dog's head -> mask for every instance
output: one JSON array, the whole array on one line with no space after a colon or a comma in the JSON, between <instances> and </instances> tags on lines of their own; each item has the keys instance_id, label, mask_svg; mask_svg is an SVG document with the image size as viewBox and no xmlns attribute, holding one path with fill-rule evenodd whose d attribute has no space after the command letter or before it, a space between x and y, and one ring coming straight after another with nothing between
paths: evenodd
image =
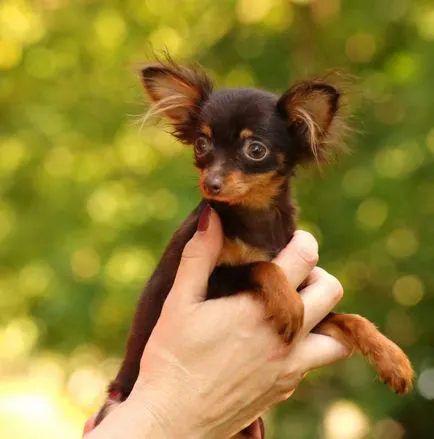
<instances>
[{"instance_id":1,"label":"dog's head","mask_svg":"<svg viewBox=\"0 0 434 439\"><path fill-rule=\"evenodd\" d=\"M141 78L146 91L153 104L150 114L164 114L172 124L175 136L183 142L194 146L195 164L200 173L200 189L204 198L258 208L267 206L276 196L297 164L311 159L322 160L333 150L333 139L339 131L340 124L337 115L340 106L341 92L334 86L324 81L304 81L296 84L280 96L256 89L246 88L225 89L214 91L210 81L203 72L185 68L171 62L150 65L141 70Z\"/></svg>"}]
</instances>

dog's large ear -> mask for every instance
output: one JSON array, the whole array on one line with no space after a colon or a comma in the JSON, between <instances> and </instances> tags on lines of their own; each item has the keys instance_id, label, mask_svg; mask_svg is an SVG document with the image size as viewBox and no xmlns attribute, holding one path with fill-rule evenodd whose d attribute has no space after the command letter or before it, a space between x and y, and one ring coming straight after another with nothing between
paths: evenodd
<instances>
[{"instance_id":1,"label":"dog's large ear","mask_svg":"<svg viewBox=\"0 0 434 439\"><path fill-rule=\"evenodd\" d=\"M150 65L145 67L141 70L141 77L145 90L153 104L150 110L150 116L160 114L164 114L172 124L174 128L174 135L184 142L189 142L191 133L196 123L200 107L207 99L212 91L212 87L211 83L203 71L188 69L177 65L171 61L166 65L162 63Z\"/></svg>"},{"instance_id":2,"label":"dog's large ear","mask_svg":"<svg viewBox=\"0 0 434 439\"><path fill-rule=\"evenodd\" d=\"M304 146L298 154L301 160L316 158L317 162L326 159L329 155L334 153L345 128L342 120L338 115L341 103L341 92L334 86L327 83L314 81L305 81L296 84L284 93L278 101L277 106L278 113L285 118L292 129L301 136Z\"/></svg>"}]
</instances>

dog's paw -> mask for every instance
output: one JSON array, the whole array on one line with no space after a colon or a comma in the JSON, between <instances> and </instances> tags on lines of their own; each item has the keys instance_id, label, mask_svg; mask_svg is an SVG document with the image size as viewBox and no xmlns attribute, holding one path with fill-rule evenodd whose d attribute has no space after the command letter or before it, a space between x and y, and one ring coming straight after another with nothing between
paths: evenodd
<instances>
[{"instance_id":1,"label":"dog's paw","mask_svg":"<svg viewBox=\"0 0 434 439\"><path fill-rule=\"evenodd\" d=\"M299 294L289 283L283 271L275 264L271 262L259 262L254 267L252 271L253 277L253 284L257 286L256 289L263 301L265 309L266 317L271 320L278 333L286 343L290 343L299 332L303 325L304 317L304 306Z\"/></svg>"},{"instance_id":2,"label":"dog's paw","mask_svg":"<svg viewBox=\"0 0 434 439\"><path fill-rule=\"evenodd\" d=\"M304 320L304 311L303 302L298 302L288 303L282 302L277 309L267 310L267 314L277 332L282 338L284 342L290 344L302 328Z\"/></svg>"},{"instance_id":3,"label":"dog's paw","mask_svg":"<svg viewBox=\"0 0 434 439\"><path fill-rule=\"evenodd\" d=\"M393 390L396 394L404 395L408 393L413 387L414 372L411 364L408 358L402 350L398 346L391 342L382 354L381 360L377 363L377 367L379 378Z\"/></svg>"}]
</instances>

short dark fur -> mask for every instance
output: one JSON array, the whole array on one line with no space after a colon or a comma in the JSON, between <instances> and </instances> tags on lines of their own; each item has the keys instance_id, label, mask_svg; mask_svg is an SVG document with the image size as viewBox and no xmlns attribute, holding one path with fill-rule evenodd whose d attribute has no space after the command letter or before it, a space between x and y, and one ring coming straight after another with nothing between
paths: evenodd
<instances>
[{"instance_id":1,"label":"short dark fur","mask_svg":"<svg viewBox=\"0 0 434 439\"><path fill-rule=\"evenodd\" d=\"M148 66L140 72L145 89L158 113L162 113L172 122L175 136L185 143L197 145L195 164L200 174L200 187L204 198L174 235L140 299L128 342L126 356L117 377L109 386L112 399L124 400L129 394L138 375L141 355L160 314L164 301L172 286L184 246L195 232L200 214L208 203L216 210L222 221L225 236L232 244L231 253L246 246L265 256L235 264L224 263L218 266L210 277L208 297L212 298L247 290L261 297L268 315L274 322L277 330L287 342L296 335L303 323L303 307L300 298L288 284L276 265L269 262L291 239L295 230L295 208L290 189L290 183L297 165L312 159L323 160L334 147L333 141L339 137L341 92L333 85L319 81L306 81L296 84L280 97L260 90L243 88L213 91L209 81L203 73L186 69L171 62ZM399 393L406 393L411 386L412 370L406 357L399 348L379 333L371 323L359 316L331 314L316 328L316 332L332 335L353 349L357 349L373 361L378 373ZM257 161L257 154L265 151L266 155Z\"/></svg>"}]
</instances>

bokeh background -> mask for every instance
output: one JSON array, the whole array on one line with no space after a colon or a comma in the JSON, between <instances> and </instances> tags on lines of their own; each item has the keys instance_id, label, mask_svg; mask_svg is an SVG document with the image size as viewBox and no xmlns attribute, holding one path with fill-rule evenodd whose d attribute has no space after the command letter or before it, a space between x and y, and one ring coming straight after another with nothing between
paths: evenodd
<instances>
[{"instance_id":1,"label":"bokeh background","mask_svg":"<svg viewBox=\"0 0 434 439\"><path fill-rule=\"evenodd\" d=\"M136 299L171 234L199 199L189 148L178 145L167 133L155 126L142 126L141 117L146 111L136 69L154 51L166 47L175 59L200 61L219 86L251 85L281 92L295 79L317 74L338 67L358 76L357 86L350 103L358 131L349 142L354 152L320 173L313 168L299 173L296 186L301 212L301 226L313 231L321 243L321 264L341 279L347 292L340 309L367 315L408 352L418 373L414 391L408 397L398 397L377 381L370 367L359 357L309 375L293 398L268 415L270 437L298 439L431 439L434 425L434 106L434 3L428 0L218 0L105 0L1 0L0 7L0 437L5 438L78 438L85 419L99 405L108 379L114 375L121 356Z\"/></svg>"}]
</instances>

